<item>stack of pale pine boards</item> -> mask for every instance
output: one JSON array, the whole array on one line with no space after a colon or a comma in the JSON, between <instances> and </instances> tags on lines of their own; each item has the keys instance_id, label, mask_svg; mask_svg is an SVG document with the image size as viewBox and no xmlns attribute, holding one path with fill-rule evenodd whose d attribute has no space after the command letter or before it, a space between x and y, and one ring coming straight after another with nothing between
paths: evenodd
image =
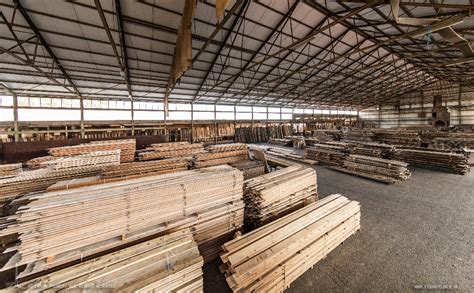
<instances>
[{"instance_id":1,"label":"stack of pale pine boards","mask_svg":"<svg viewBox=\"0 0 474 293\"><path fill-rule=\"evenodd\" d=\"M218 256L224 246L226 254L231 246L236 254L239 248L233 245L235 236L243 232L244 218L250 230L238 239L254 239L254 235L262 235L261 229L266 229L265 235L275 240L266 243L265 255L270 257L271 250L280 253L283 244L275 241L302 236L294 226L294 222L310 224L305 219L314 218L307 208L318 209L321 221L335 224L334 232L327 230L322 238L302 226L308 232L300 246L313 252L313 246L307 248L310 239L324 251L307 259L295 257L293 249L286 251L288 264L298 261L300 268L291 272L293 280L287 277L281 286L278 276L271 276L281 287L272 287L282 291L295 279L358 229L358 223L348 230L349 220L340 217L341 210L330 210L324 201L317 201L316 172L311 168L295 165L264 175L265 167L262 162L243 160L248 157L246 144L232 144L211 146L193 155L192 166L205 168L188 170L189 155L139 162L124 162L121 152L125 145L117 141L110 141L115 148L105 143L95 143L99 150L90 146L68 150L50 150L51 158L37 160L34 164L39 170L21 172L21 168L4 167L18 175L0 180L0 195L3 205L4 218L0 218L0 240L4 248L4 263L0 271L16 270L17 290L56 291L71 289L83 291L104 289L108 291L202 292L203 288L202 265ZM249 243L246 247L255 253L262 249L261 245ZM252 283L267 288L264 283L254 279ZM234 291L234 279L227 277L229 284ZM342 234L337 230L339 226L348 231ZM100 156L108 156L115 159L107 160ZM323 245L319 239L330 241ZM285 237L283 230L291 231ZM342 201L336 208L342 208Z\"/></svg>"}]
</instances>

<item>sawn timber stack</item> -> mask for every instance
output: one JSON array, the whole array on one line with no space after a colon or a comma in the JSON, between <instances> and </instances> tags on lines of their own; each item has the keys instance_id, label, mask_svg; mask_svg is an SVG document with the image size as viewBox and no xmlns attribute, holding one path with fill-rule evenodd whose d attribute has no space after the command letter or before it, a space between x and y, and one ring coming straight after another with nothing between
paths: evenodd
<instances>
[{"instance_id":1,"label":"sawn timber stack","mask_svg":"<svg viewBox=\"0 0 474 293\"><path fill-rule=\"evenodd\" d=\"M225 164L233 163L244 160L248 160L248 148L246 144L238 143L229 144L213 145L207 147L206 152L195 154L193 158L194 167L199 168L214 166Z\"/></svg>"},{"instance_id":2,"label":"sawn timber stack","mask_svg":"<svg viewBox=\"0 0 474 293\"><path fill-rule=\"evenodd\" d=\"M15 200L25 202L15 214L9 217L0 233L2 239L18 238L18 244L8 247L5 251L15 253L0 270L18 267L25 264L26 268L17 278L32 274L135 241L151 236L191 227L204 260L211 260L217 256L220 251L220 245L231 238L243 224L244 205L242 199L242 190L243 180L242 173L236 169L225 165L201 169L146 177L67 190L57 191L31 195Z\"/></svg>"},{"instance_id":3,"label":"sawn timber stack","mask_svg":"<svg viewBox=\"0 0 474 293\"><path fill-rule=\"evenodd\" d=\"M18 291L45 292L62 292L66 290L72 290L76 292L102 291L103 290L117 292L148 292L152 291L159 292L203 292L203 285L202 270L203 260L199 253L198 248L188 228L184 230L157 238L72 266L20 284L15 287Z\"/></svg>"},{"instance_id":4,"label":"sawn timber stack","mask_svg":"<svg viewBox=\"0 0 474 293\"><path fill-rule=\"evenodd\" d=\"M269 222L279 218L303 206L313 202L318 199L316 171L314 169L301 166L292 166L273 172L245 181L244 186L245 215L244 220L247 229L255 229Z\"/></svg>"},{"instance_id":5,"label":"sawn timber stack","mask_svg":"<svg viewBox=\"0 0 474 293\"><path fill-rule=\"evenodd\" d=\"M191 157L195 154L204 152L204 148L202 143L198 143L192 144L188 142L173 142L169 143L163 143L153 144L145 149L139 152L138 155L140 161L152 160L169 158L186 157Z\"/></svg>"},{"instance_id":6,"label":"sawn timber stack","mask_svg":"<svg viewBox=\"0 0 474 293\"><path fill-rule=\"evenodd\" d=\"M269 223L258 229L224 244L221 256L223 263L220 270L225 272L226 280L233 292L283 292L295 280L339 245L343 241L360 229L360 206L358 202L351 201L340 195L332 195L300 209L284 217Z\"/></svg>"}]
</instances>

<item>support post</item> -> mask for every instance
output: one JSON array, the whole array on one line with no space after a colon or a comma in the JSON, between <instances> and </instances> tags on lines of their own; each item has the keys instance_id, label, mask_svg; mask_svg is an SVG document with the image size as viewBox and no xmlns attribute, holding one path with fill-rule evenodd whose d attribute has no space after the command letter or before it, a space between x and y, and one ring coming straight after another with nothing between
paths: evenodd
<instances>
[{"instance_id":1,"label":"support post","mask_svg":"<svg viewBox=\"0 0 474 293\"><path fill-rule=\"evenodd\" d=\"M131 131L131 135L134 136L135 136L135 128L134 111L134 102L132 97L130 95L131 105L131 127L132 127Z\"/></svg>"},{"instance_id":2,"label":"support post","mask_svg":"<svg viewBox=\"0 0 474 293\"><path fill-rule=\"evenodd\" d=\"M80 138L84 139L85 137L84 120L84 102L82 96L79 96L80 100Z\"/></svg>"},{"instance_id":3,"label":"support post","mask_svg":"<svg viewBox=\"0 0 474 293\"><path fill-rule=\"evenodd\" d=\"M461 99L462 91L462 87L463 86L459 85L458 98L458 121L459 125L462 125L462 106Z\"/></svg>"},{"instance_id":4,"label":"support post","mask_svg":"<svg viewBox=\"0 0 474 293\"><path fill-rule=\"evenodd\" d=\"M16 94L13 94L13 114L14 122L13 120L14 136L14 140L15 142L19 142L19 134L18 115L18 99Z\"/></svg>"},{"instance_id":5,"label":"support post","mask_svg":"<svg viewBox=\"0 0 474 293\"><path fill-rule=\"evenodd\" d=\"M194 106L194 102L191 102L191 130L190 137L191 143L194 143L194 109L193 104Z\"/></svg>"},{"instance_id":6,"label":"support post","mask_svg":"<svg viewBox=\"0 0 474 293\"><path fill-rule=\"evenodd\" d=\"M214 106L214 131L215 129L214 138L214 143L217 144L218 128L216 117L216 103Z\"/></svg>"}]
</instances>

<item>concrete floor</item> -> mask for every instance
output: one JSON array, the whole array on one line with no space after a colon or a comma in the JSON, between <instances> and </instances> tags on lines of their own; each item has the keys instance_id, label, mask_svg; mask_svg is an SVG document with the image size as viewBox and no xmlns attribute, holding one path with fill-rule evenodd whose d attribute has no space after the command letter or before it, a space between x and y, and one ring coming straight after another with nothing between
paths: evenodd
<instances>
[{"instance_id":1,"label":"concrete floor","mask_svg":"<svg viewBox=\"0 0 474 293\"><path fill-rule=\"evenodd\" d=\"M359 292L405 292L409 291L428 292L438 292L442 289L456 288L461 292L474 292L474 173L465 176L420 169L411 168L412 176L408 181L393 185L387 185L330 170L323 166L316 166L318 177L318 189L321 198L334 193L339 193L361 203L361 231L351 237L293 283L287 292L332 292L336 291ZM205 292L230 292L223 276L218 269L219 261L215 261L204 267Z\"/></svg>"}]
</instances>

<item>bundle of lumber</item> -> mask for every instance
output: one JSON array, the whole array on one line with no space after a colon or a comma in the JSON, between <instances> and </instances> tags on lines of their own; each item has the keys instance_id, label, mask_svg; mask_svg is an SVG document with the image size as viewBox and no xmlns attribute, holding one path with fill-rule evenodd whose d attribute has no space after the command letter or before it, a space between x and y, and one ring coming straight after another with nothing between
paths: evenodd
<instances>
[{"instance_id":1,"label":"bundle of lumber","mask_svg":"<svg viewBox=\"0 0 474 293\"><path fill-rule=\"evenodd\" d=\"M267 142L271 138L283 138L286 136L292 135L292 127L289 125L274 125L276 126L260 127L241 127L235 129L235 141L245 143L250 143Z\"/></svg>"},{"instance_id":2,"label":"bundle of lumber","mask_svg":"<svg viewBox=\"0 0 474 293\"><path fill-rule=\"evenodd\" d=\"M344 160L348 151L347 146L343 146L330 144L326 143L316 144L310 147L305 147L305 157L311 159L319 161L317 162L322 162L329 165L333 165L340 166Z\"/></svg>"},{"instance_id":3,"label":"bundle of lumber","mask_svg":"<svg viewBox=\"0 0 474 293\"><path fill-rule=\"evenodd\" d=\"M22 164L20 163L17 163L13 164L0 164L0 178L12 177L18 175L22 172Z\"/></svg>"},{"instance_id":4,"label":"bundle of lumber","mask_svg":"<svg viewBox=\"0 0 474 293\"><path fill-rule=\"evenodd\" d=\"M220 251L220 245L231 238L243 224L244 205L242 199L243 178L241 171L225 165L205 169L193 170L108 183L67 190L54 191L31 195L15 200L23 203L15 214L9 217L0 233L2 243L11 243L5 251L13 254L0 271L27 265L25 270L16 277L20 278L33 274L110 249L162 233L167 233L191 227L202 256L206 261L215 258Z\"/></svg>"},{"instance_id":5,"label":"bundle of lumber","mask_svg":"<svg viewBox=\"0 0 474 293\"><path fill-rule=\"evenodd\" d=\"M122 140L96 141L78 145L62 147L55 148L49 149L49 154L55 157L64 157L76 155L80 155L99 151L103 151L120 150L120 162L130 162L134 161L134 159L136 148L136 139L126 139Z\"/></svg>"},{"instance_id":6,"label":"bundle of lumber","mask_svg":"<svg viewBox=\"0 0 474 293\"><path fill-rule=\"evenodd\" d=\"M395 156L397 152L397 148L395 146L382 143L370 142L352 141L348 141L344 141L348 146L348 150L350 154L359 155L369 156L389 159Z\"/></svg>"},{"instance_id":7,"label":"bundle of lumber","mask_svg":"<svg viewBox=\"0 0 474 293\"><path fill-rule=\"evenodd\" d=\"M278 145L283 146L291 146L293 145L293 141L290 139L283 138L285 139L283 139L271 138L268 140L268 144Z\"/></svg>"},{"instance_id":8,"label":"bundle of lumber","mask_svg":"<svg viewBox=\"0 0 474 293\"><path fill-rule=\"evenodd\" d=\"M474 149L474 132L430 132L422 134L422 144L423 144L430 148L436 149L447 150Z\"/></svg>"},{"instance_id":9,"label":"bundle of lumber","mask_svg":"<svg viewBox=\"0 0 474 293\"><path fill-rule=\"evenodd\" d=\"M343 163L343 167L334 166L330 167L331 169L342 172L390 184L407 180L411 175L410 171L407 168L408 164L404 162L360 155L349 155Z\"/></svg>"},{"instance_id":10,"label":"bundle of lumber","mask_svg":"<svg viewBox=\"0 0 474 293\"><path fill-rule=\"evenodd\" d=\"M47 168L51 168L55 170L68 170L77 168L88 167L103 167L112 165L116 165L120 164L121 157L120 155L121 149L117 149L115 150L103 151L99 151L87 153L79 155L74 155L66 157L56 158L52 160L48 160L40 163L40 166Z\"/></svg>"},{"instance_id":11,"label":"bundle of lumber","mask_svg":"<svg viewBox=\"0 0 474 293\"><path fill-rule=\"evenodd\" d=\"M470 172L469 156L469 152L449 152L437 150L409 149L401 148L403 149L399 149L399 153L396 157L396 159L406 162L413 166L421 168L436 170L445 172L465 175Z\"/></svg>"},{"instance_id":12,"label":"bundle of lumber","mask_svg":"<svg viewBox=\"0 0 474 293\"><path fill-rule=\"evenodd\" d=\"M204 152L204 148L203 144L199 143L192 144L188 142L173 142L169 143L165 143L153 144L145 149L139 152L138 155L140 161L162 159L166 158L187 157L191 157L192 155Z\"/></svg>"},{"instance_id":13,"label":"bundle of lumber","mask_svg":"<svg viewBox=\"0 0 474 293\"><path fill-rule=\"evenodd\" d=\"M27 165L28 169L33 170L37 169L44 168L44 163L48 162L49 161L57 159L56 157L52 156L41 156L43 157L38 157L31 159L26 162L26 167Z\"/></svg>"},{"instance_id":14,"label":"bundle of lumber","mask_svg":"<svg viewBox=\"0 0 474 293\"><path fill-rule=\"evenodd\" d=\"M14 177L2 179L0 179L0 205L3 206L5 202L31 192L36 192L45 191L50 186L60 181L64 180L81 178L98 175L101 171L100 168L94 167L84 167L65 170L57 170L45 169L25 171Z\"/></svg>"},{"instance_id":15,"label":"bundle of lumber","mask_svg":"<svg viewBox=\"0 0 474 293\"><path fill-rule=\"evenodd\" d=\"M369 130L359 129L352 129L349 131L341 133L344 140L358 141L365 142L369 142L373 141L374 137L374 133L373 132Z\"/></svg>"},{"instance_id":16,"label":"bundle of lumber","mask_svg":"<svg viewBox=\"0 0 474 293\"><path fill-rule=\"evenodd\" d=\"M412 146L416 147L420 146L421 137L418 130L411 130L403 129L389 130L375 129L371 131L373 131L375 139L380 142L389 144L397 146Z\"/></svg>"},{"instance_id":17,"label":"bundle of lumber","mask_svg":"<svg viewBox=\"0 0 474 293\"><path fill-rule=\"evenodd\" d=\"M265 166L263 162L255 160L256 161L245 160L244 161L240 161L232 163L230 163L231 166L240 170L243 174L244 180L247 180L255 177L260 176L265 174Z\"/></svg>"},{"instance_id":18,"label":"bundle of lumber","mask_svg":"<svg viewBox=\"0 0 474 293\"><path fill-rule=\"evenodd\" d=\"M286 168L247 180L244 184L244 196L245 206L244 221L246 228L252 230L281 217L303 206L313 202L318 199L316 171L311 168L300 166L291 166Z\"/></svg>"},{"instance_id":19,"label":"bundle of lumber","mask_svg":"<svg viewBox=\"0 0 474 293\"><path fill-rule=\"evenodd\" d=\"M71 290L76 292L101 291L126 292L203 292L202 268L203 260L199 253L197 246L190 231L186 228L185 230L173 233L111 253L60 270L19 284L14 288L20 292L62 292Z\"/></svg>"},{"instance_id":20,"label":"bundle of lumber","mask_svg":"<svg viewBox=\"0 0 474 293\"><path fill-rule=\"evenodd\" d=\"M255 231L251 232L224 244L221 256L223 263L220 270L225 272L226 280L233 292L282 292L301 275L319 261L324 258L341 243L360 229L360 206L358 202L351 201L339 194L335 194L304 207L286 216L268 224Z\"/></svg>"},{"instance_id":21,"label":"bundle of lumber","mask_svg":"<svg viewBox=\"0 0 474 293\"><path fill-rule=\"evenodd\" d=\"M314 160L306 158L293 150L283 148L275 147L268 147L270 148L265 148L265 153L269 155L270 155L297 162L311 165L315 165L319 163L318 162Z\"/></svg>"},{"instance_id":22,"label":"bundle of lumber","mask_svg":"<svg viewBox=\"0 0 474 293\"><path fill-rule=\"evenodd\" d=\"M238 143L231 143L233 144L228 144L212 145L207 147L207 152L195 154L193 158L194 167L200 168L219 165L232 163L248 159L248 148L246 144Z\"/></svg>"}]
</instances>

